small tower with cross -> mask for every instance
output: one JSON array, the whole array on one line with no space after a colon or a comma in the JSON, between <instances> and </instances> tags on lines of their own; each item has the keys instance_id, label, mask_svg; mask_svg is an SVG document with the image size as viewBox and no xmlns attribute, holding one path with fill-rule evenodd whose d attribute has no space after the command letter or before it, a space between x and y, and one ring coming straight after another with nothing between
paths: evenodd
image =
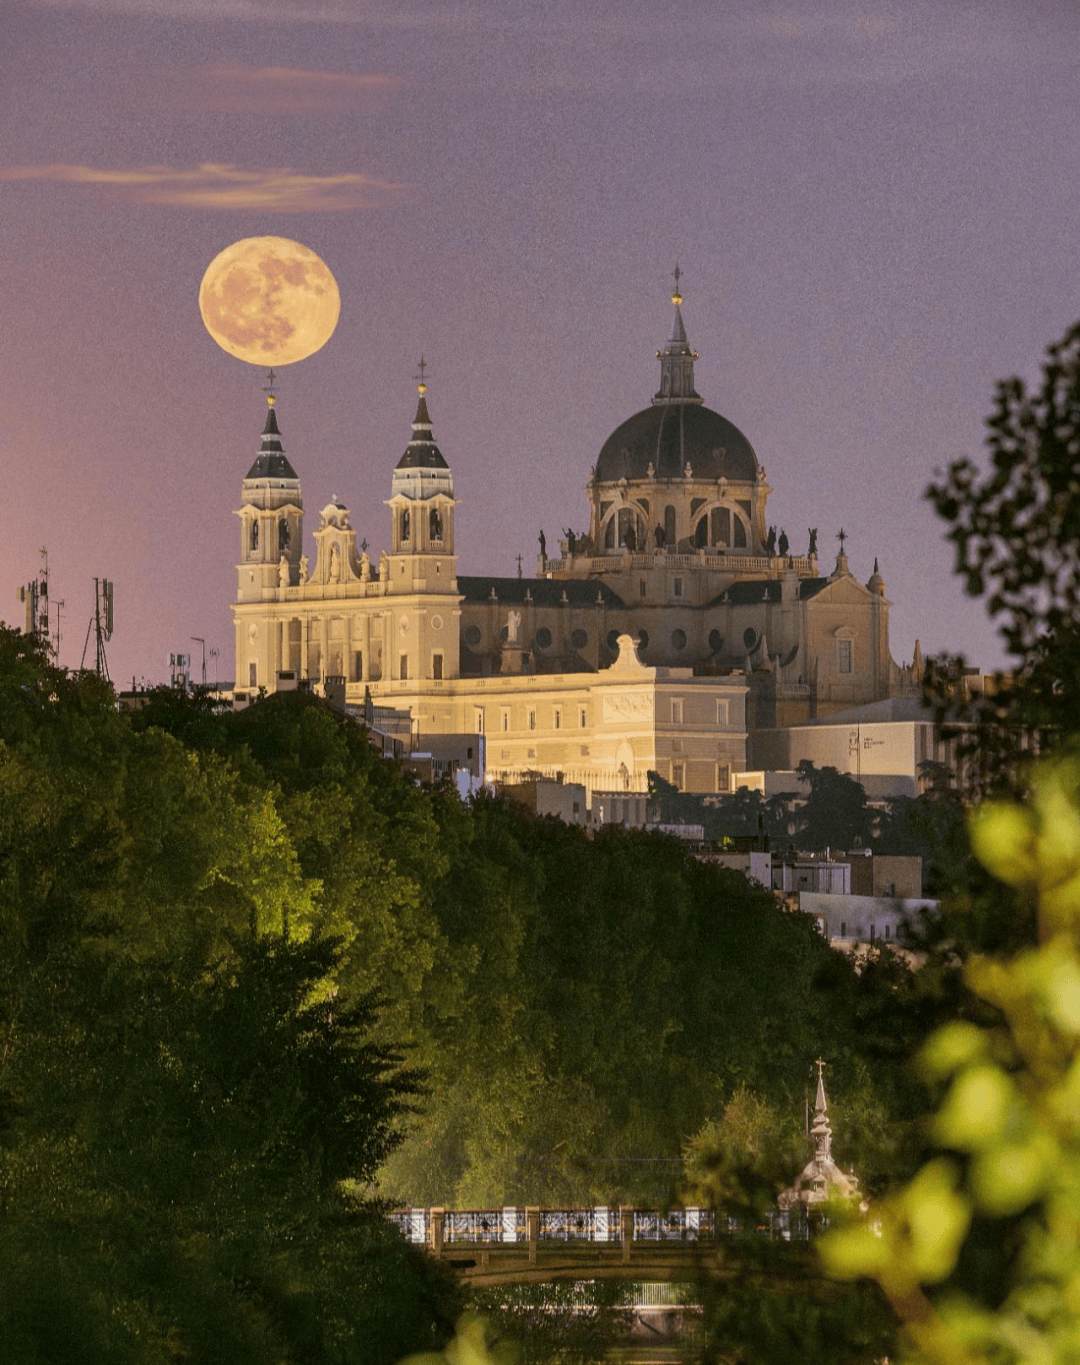
<instances>
[{"instance_id":1,"label":"small tower with cross","mask_svg":"<svg viewBox=\"0 0 1080 1365\"><path fill-rule=\"evenodd\" d=\"M392 678L424 677L438 680L458 676L458 614L447 598L458 594L454 545L454 517L456 506L451 469L434 440L427 401L426 362L421 356L416 377L418 398L411 438L393 472L391 496L387 501L391 514L391 550L386 561L386 595L411 598L396 614L397 638L388 658Z\"/></svg>"},{"instance_id":2,"label":"small tower with cross","mask_svg":"<svg viewBox=\"0 0 1080 1365\"><path fill-rule=\"evenodd\" d=\"M304 516L300 482L286 454L277 417L276 375L270 370L265 387L267 414L256 457L242 484L241 505L236 514L240 521L240 549L237 604L278 601L282 591L299 584ZM253 621L245 623L237 614L236 664L238 686L273 686L279 669L290 666L282 652L280 634Z\"/></svg>"}]
</instances>

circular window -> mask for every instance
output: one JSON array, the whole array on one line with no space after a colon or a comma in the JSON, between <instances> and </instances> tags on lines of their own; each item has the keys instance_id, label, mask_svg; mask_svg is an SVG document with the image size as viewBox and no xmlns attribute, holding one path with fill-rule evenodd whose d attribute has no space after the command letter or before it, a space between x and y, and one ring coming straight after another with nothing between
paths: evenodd
<instances>
[{"instance_id":1,"label":"circular window","mask_svg":"<svg viewBox=\"0 0 1080 1365\"><path fill-rule=\"evenodd\" d=\"M709 646L711 651L715 653L720 651L724 642L724 638L718 629L714 629L710 632L709 639Z\"/></svg>"},{"instance_id":2,"label":"circular window","mask_svg":"<svg viewBox=\"0 0 1080 1365\"><path fill-rule=\"evenodd\" d=\"M588 635L587 631L580 627L573 630L571 637L571 641L574 647L579 650L585 648L588 643Z\"/></svg>"},{"instance_id":3,"label":"circular window","mask_svg":"<svg viewBox=\"0 0 1080 1365\"><path fill-rule=\"evenodd\" d=\"M649 637L648 632L642 629L638 631L638 643L640 649L647 649L649 642Z\"/></svg>"},{"instance_id":4,"label":"circular window","mask_svg":"<svg viewBox=\"0 0 1080 1365\"><path fill-rule=\"evenodd\" d=\"M680 650L685 648L687 641L686 633L681 629L677 629L672 632L671 641L673 648Z\"/></svg>"},{"instance_id":5,"label":"circular window","mask_svg":"<svg viewBox=\"0 0 1080 1365\"><path fill-rule=\"evenodd\" d=\"M744 645L748 651L753 650L757 642L758 637L756 631L752 628L748 627L743 634Z\"/></svg>"},{"instance_id":6,"label":"circular window","mask_svg":"<svg viewBox=\"0 0 1080 1365\"><path fill-rule=\"evenodd\" d=\"M535 638L537 646L542 649L547 649L551 646L552 640L551 632L547 627L542 627L537 630Z\"/></svg>"},{"instance_id":7,"label":"circular window","mask_svg":"<svg viewBox=\"0 0 1080 1365\"><path fill-rule=\"evenodd\" d=\"M618 653L618 638L621 632L617 629L613 629L608 632L606 639L608 647L613 653Z\"/></svg>"},{"instance_id":8,"label":"circular window","mask_svg":"<svg viewBox=\"0 0 1080 1365\"><path fill-rule=\"evenodd\" d=\"M481 631L476 625L469 625L465 631L465 639L466 643L469 647L474 649L480 644L481 638Z\"/></svg>"},{"instance_id":9,"label":"circular window","mask_svg":"<svg viewBox=\"0 0 1080 1365\"><path fill-rule=\"evenodd\" d=\"M443 618L437 614L432 617L431 623L434 630L440 630L443 625Z\"/></svg>"}]
</instances>

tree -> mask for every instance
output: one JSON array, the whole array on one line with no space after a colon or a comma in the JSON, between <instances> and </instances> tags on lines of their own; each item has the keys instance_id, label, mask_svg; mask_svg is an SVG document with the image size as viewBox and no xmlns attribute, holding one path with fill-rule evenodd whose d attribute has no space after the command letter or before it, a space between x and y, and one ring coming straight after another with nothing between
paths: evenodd
<instances>
[{"instance_id":1,"label":"tree","mask_svg":"<svg viewBox=\"0 0 1080 1365\"><path fill-rule=\"evenodd\" d=\"M824 1247L826 1265L836 1276L871 1276L881 1284L905 1324L910 1352L927 1362L1066 1360L1080 1347L1080 1318L1075 1299L1080 1253L1076 1232L1076 1191L1080 1184L1077 1077L1080 1072L1080 756L1074 748L1037 769L1026 801L990 803L975 814L972 831L976 855L1022 905L1034 903L1038 918L1038 946L994 957L973 956L964 971L968 985L997 1015L989 1026L955 1020L934 1034L919 1054L923 1074L941 1097L930 1132L934 1150L917 1175L878 1210L880 1233L859 1225L836 1234Z\"/></svg>"},{"instance_id":2,"label":"tree","mask_svg":"<svg viewBox=\"0 0 1080 1365\"><path fill-rule=\"evenodd\" d=\"M797 765L798 780L809 787L809 795L804 806L798 813L799 827L796 837L797 843L808 849L850 849L854 847L868 847L872 839L873 824L865 790L855 779L829 766L819 769L809 760L804 759Z\"/></svg>"},{"instance_id":3,"label":"tree","mask_svg":"<svg viewBox=\"0 0 1080 1365\"><path fill-rule=\"evenodd\" d=\"M954 1018L934 1032L919 1053L919 1070L934 1096L936 1112L926 1128L929 1150L920 1169L877 1210L878 1227L853 1226L834 1235L823 1249L827 1266L836 1276L870 1276L883 1287L904 1323L908 1359L936 1363L1068 1360L1080 1351L1080 1321L1074 1287L1080 1280L1076 1209L1080 1175L1077 1082L1080 1065L1080 751L1077 733L1080 486L1080 325L1049 350L1041 387L1030 395L1019 378L1000 384L990 430L991 469L982 474L970 460L956 461L928 494L947 521L968 592L986 598L1017 668L995 693L958 712L974 723L970 748L975 791L997 793L971 814L969 839L977 860L943 919L953 958L963 960L964 986L980 1016ZM946 664L933 681L945 703L959 670Z\"/></svg>"},{"instance_id":4,"label":"tree","mask_svg":"<svg viewBox=\"0 0 1080 1365\"><path fill-rule=\"evenodd\" d=\"M209 716L193 749L156 726L132 726L97 679L58 671L36 641L0 630L0 950L0 1336L9 1358L159 1361L176 1359L387 1361L448 1338L461 1303L440 1269L401 1241L370 1196L374 1174L401 1140L402 1123L419 1096L419 1077L386 1042L374 999L341 991L342 947L319 929L319 885L304 873L271 785L250 762L234 767Z\"/></svg>"},{"instance_id":5,"label":"tree","mask_svg":"<svg viewBox=\"0 0 1080 1365\"><path fill-rule=\"evenodd\" d=\"M953 462L926 491L928 497L949 526L948 536L955 548L957 570L970 596L982 597L1014 662L1012 672L991 694L964 708L956 687L957 661L940 661L930 680L939 703L978 725L974 743L967 745L973 783L979 791L1016 790L1017 760L1036 735L1043 750L1074 732L1080 692L1080 510L1080 327L1079 323L1048 350L1040 386L1032 391L1016 376L997 385L995 409L988 421L989 470L982 470L968 457Z\"/></svg>"}]
</instances>

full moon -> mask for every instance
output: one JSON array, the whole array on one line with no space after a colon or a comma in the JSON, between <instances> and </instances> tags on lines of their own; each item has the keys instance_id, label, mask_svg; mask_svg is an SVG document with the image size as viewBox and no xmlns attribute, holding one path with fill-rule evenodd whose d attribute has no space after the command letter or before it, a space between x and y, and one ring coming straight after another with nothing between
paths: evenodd
<instances>
[{"instance_id":1,"label":"full moon","mask_svg":"<svg viewBox=\"0 0 1080 1365\"><path fill-rule=\"evenodd\" d=\"M199 291L199 308L206 328L218 345L240 360L257 365L283 366L303 359L318 351L332 336L340 314L340 297L335 277L319 256L307 247L290 239L268 236L240 240L218 254L206 270Z\"/></svg>"}]
</instances>

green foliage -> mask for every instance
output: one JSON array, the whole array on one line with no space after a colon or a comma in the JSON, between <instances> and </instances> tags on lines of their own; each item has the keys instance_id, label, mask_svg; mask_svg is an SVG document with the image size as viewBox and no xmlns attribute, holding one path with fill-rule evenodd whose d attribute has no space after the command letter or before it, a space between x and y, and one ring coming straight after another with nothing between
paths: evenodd
<instances>
[{"instance_id":1,"label":"green foliage","mask_svg":"<svg viewBox=\"0 0 1080 1365\"><path fill-rule=\"evenodd\" d=\"M1080 1177L1080 781L1080 759L1072 752L1038 768L1026 803L993 803L977 811L971 831L976 854L993 875L1010 887L1018 905L1036 906L1039 943L1008 956L973 956L964 970L969 987L998 1012L996 1024L981 1027L959 1019L937 1031L921 1051L921 1067L928 1082L946 1087L929 1134L938 1152L880 1210L881 1230L857 1227L836 1234L825 1248L826 1263L835 1275L870 1275L878 1280L905 1320L912 1358L929 1361L987 1358L1004 1361L1073 1359L1080 1348L1076 1286L1080 1281L1076 1212Z\"/></svg>"},{"instance_id":2,"label":"green foliage","mask_svg":"<svg viewBox=\"0 0 1080 1365\"><path fill-rule=\"evenodd\" d=\"M990 469L981 469L970 459L955 460L926 493L950 528L948 535L955 547L956 569L970 595L983 597L1013 660L1012 674L990 695L963 706L956 691L963 660L941 660L930 679L932 695L976 728L975 742L966 744L970 784L979 791L1016 790L1018 763L1036 733L1042 750L1075 732L1079 696L1076 663L1080 642L1080 480L1076 477L1080 450L1080 323L1048 349L1040 386L1031 390L1016 376L998 384L994 411L987 423Z\"/></svg>"},{"instance_id":3,"label":"green foliage","mask_svg":"<svg viewBox=\"0 0 1080 1365\"><path fill-rule=\"evenodd\" d=\"M0 1241L0 1337L8 1360L163 1361L176 1359L389 1361L447 1338L460 1300L445 1274L398 1238L368 1194L375 1172L401 1139L401 1123L419 1095L419 1080L381 1035L375 1000L342 990L343 950L317 927L322 886L301 865L275 790L241 754L231 762L224 717L201 714L198 747L117 714L107 688L54 668L35 641L0 630Z\"/></svg>"},{"instance_id":4,"label":"green foliage","mask_svg":"<svg viewBox=\"0 0 1080 1365\"><path fill-rule=\"evenodd\" d=\"M815 1273L808 1248L767 1242L759 1248L745 1247L741 1274L729 1280L702 1284L698 1290L703 1308L696 1359L703 1365L716 1365L733 1360L753 1361L757 1365L789 1365L793 1360L805 1365L857 1365L894 1358L897 1333L896 1317L876 1286L836 1284Z\"/></svg>"},{"instance_id":5,"label":"green foliage","mask_svg":"<svg viewBox=\"0 0 1080 1365\"><path fill-rule=\"evenodd\" d=\"M865 790L855 779L829 766L819 769L809 760L801 760L797 772L798 780L809 787L809 793L805 804L798 813L797 845L801 848L816 850L830 848L847 850L856 847L869 847L872 838L873 824Z\"/></svg>"},{"instance_id":6,"label":"green foliage","mask_svg":"<svg viewBox=\"0 0 1080 1365\"><path fill-rule=\"evenodd\" d=\"M834 956L809 923L779 911L773 898L738 874L702 864L673 839L610 827L594 838L554 820L538 821L501 801L476 802L461 835L461 811L441 815L456 832L447 873L431 890L445 948L445 976L433 987L419 1056L432 1075L432 1100L407 1143L388 1166L387 1185L408 1199L487 1207L532 1202L666 1201L675 1197L681 1146L741 1079L801 1094L807 1040L843 1035L844 1015L831 1019L815 990L815 976Z\"/></svg>"}]
</instances>

